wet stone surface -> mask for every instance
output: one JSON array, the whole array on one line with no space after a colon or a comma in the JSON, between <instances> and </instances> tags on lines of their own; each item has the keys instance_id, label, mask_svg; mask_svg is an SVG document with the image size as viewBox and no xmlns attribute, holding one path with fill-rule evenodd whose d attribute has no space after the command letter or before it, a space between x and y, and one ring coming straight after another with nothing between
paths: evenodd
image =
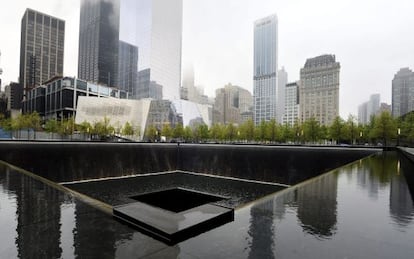
<instances>
[{"instance_id":1,"label":"wet stone surface","mask_svg":"<svg viewBox=\"0 0 414 259\"><path fill-rule=\"evenodd\" d=\"M181 172L172 172L170 173L132 177L117 179L112 179L78 183L69 184L65 184L65 186L72 189L106 203L115 206L131 203L136 201L132 198L141 194L175 188L183 188L215 195L227 197L229 199L221 199L214 202L215 204L227 207L234 208L255 200L262 197L277 192L286 188L278 185L235 180L224 178Z\"/></svg>"}]
</instances>

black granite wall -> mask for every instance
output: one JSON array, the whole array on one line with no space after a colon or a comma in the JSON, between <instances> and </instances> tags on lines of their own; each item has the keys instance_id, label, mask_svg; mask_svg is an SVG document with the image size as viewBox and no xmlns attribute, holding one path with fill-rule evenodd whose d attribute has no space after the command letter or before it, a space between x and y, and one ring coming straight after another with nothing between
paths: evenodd
<instances>
[{"instance_id":1,"label":"black granite wall","mask_svg":"<svg viewBox=\"0 0 414 259\"><path fill-rule=\"evenodd\" d=\"M236 145L148 144L140 143L132 143L40 142L0 142L0 159L57 182L64 182L107 177L180 170L225 176L287 184L294 184L318 175L332 169L377 152L379 150L371 149L337 148L329 147L294 147L272 146Z\"/></svg>"}]
</instances>

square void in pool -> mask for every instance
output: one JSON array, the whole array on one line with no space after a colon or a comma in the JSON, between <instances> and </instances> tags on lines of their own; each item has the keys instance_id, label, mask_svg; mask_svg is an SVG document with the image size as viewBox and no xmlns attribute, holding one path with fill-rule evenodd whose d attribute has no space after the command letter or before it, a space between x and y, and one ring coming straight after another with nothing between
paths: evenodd
<instances>
[{"instance_id":1,"label":"square void in pool","mask_svg":"<svg viewBox=\"0 0 414 259\"><path fill-rule=\"evenodd\" d=\"M156 192L148 193L131 197L130 198L135 200L141 202L157 207L177 213L205 204L215 202L226 199L226 197L217 196L209 194L181 188L175 188Z\"/></svg>"},{"instance_id":2,"label":"square void in pool","mask_svg":"<svg viewBox=\"0 0 414 259\"><path fill-rule=\"evenodd\" d=\"M224 207L212 203L226 198L222 197L181 188L175 188L162 191L144 194L130 197L138 202L136 202L113 207L113 216L120 221L131 225L145 233L170 245L172 245L189 238L234 220L234 209Z\"/></svg>"}]
</instances>

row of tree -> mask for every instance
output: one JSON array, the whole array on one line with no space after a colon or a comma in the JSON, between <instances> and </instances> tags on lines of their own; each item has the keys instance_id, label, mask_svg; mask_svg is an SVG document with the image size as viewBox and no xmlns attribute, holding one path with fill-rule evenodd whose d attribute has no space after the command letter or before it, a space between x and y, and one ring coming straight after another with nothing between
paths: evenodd
<instances>
[{"instance_id":1,"label":"row of tree","mask_svg":"<svg viewBox=\"0 0 414 259\"><path fill-rule=\"evenodd\" d=\"M34 139L36 139L36 131L43 131L52 134L52 139L54 134L57 134L64 137L67 136L71 136L76 132L84 135L92 139L104 139L116 135L130 136L139 135L139 128L133 127L133 125L128 122L121 126L114 127L110 122L109 118L104 118L103 120L91 123L87 122L84 122L80 124L76 124L73 117L62 119L64 120L51 119L46 121L42 124L41 118L36 112L28 114L21 114L14 119L8 118L0 117L0 127L7 131L14 132L17 134L17 138L20 138L21 130L34 131Z\"/></svg>"},{"instance_id":2,"label":"row of tree","mask_svg":"<svg viewBox=\"0 0 414 259\"><path fill-rule=\"evenodd\" d=\"M208 141L221 142L240 142L277 143L305 143L362 144L366 143L387 145L391 141L408 143L412 144L414 140L414 111L398 119L394 119L389 112L385 112L373 117L368 125L359 125L354 116L349 116L346 121L337 116L330 126L320 125L318 121L312 118L302 123L297 122L293 125L282 125L273 120L267 122L263 121L256 127L251 119L240 125L230 124L214 124L209 128L204 124L200 124L193 128L179 124L174 127L166 123L161 129L150 125L144 133L144 139L148 141L159 141L163 138L167 141L204 142ZM16 119L0 118L0 126L6 130L17 132L25 130L43 131L64 136L71 136L75 131L95 139L101 139L110 137L114 135L133 136L140 136L139 128L135 127L128 122L124 125L114 127L108 118L93 123L85 122L76 125L73 118L64 119L60 121L52 119L42 123L40 116L36 113L19 115Z\"/></svg>"},{"instance_id":3,"label":"row of tree","mask_svg":"<svg viewBox=\"0 0 414 259\"><path fill-rule=\"evenodd\" d=\"M240 141L244 142L275 143L305 143L362 144L369 143L376 144L380 143L386 145L390 140L397 141L399 137L411 142L414 140L414 114L408 114L405 118L399 119L394 119L387 111L371 118L370 124L366 125L359 125L354 116L349 116L346 121L339 117L336 117L330 126L319 125L321 124L313 118L301 123L297 122L293 125L282 125L273 120L267 122L263 121L256 127L251 119L238 126L231 124L214 124L209 128L205 125L201 124L194 128L184 127L180 123L173 128L169 124L165 125L160 129L153 127L148 128L145 135L147 140L154 141L160 136L164 136L168 140L203 142L204 141L227 142L235 142Z\"/></svg>"}]
</instances>

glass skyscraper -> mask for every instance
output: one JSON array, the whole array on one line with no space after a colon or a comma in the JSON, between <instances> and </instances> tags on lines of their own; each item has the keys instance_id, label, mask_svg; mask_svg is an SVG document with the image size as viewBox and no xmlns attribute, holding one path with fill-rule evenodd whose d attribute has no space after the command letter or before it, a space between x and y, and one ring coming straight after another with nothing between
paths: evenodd
<instances>
[{"instance_id":1,"label":"glass skyscraper","mask_svg":"<svg viewBox=\"0 0 414 259\"><path fill-rule=\"evenodd\" d=\"M79 44L78 73L78 78L88 81L102 84L110 86L116 86L118 82L118 56L119 34L119 19L120 5L119 0L81 0L80 17Z\"/></svg>"},{"instance_id":2,"label":"glass skyscraper","mask_svg":"<svg viewBox=\"0 0 414 259\"><path fill-rule=\"evenodd\" d=\"M138 48L135 46L125 42L119 40L119 53L118 68L119 66L118 73L118 82L117 86L122 90L127 91L129 95L129 98L133 99L136 96L138 75L138 67L137 69L138 61Z\"/></svg>"},{"instance_id":3,"label":"glass skyscraper","mask_svg":"<svg viewBox=\"0 0 414 259\"><path fill-rule=\"evenodd\" d=\"M278 20L276 14L255 21L254 26L254 95L254 107L255 115L254 119L257 126L262 121L269 121L272 119L277 119L277 94L278 46Z\"/></svg>"},{"instance_id":4,"label":"glass skyscraper","mask_svg":"<svg viewBox=\"0 0 414 259\"><path fill-rule=\"evenodd\" d=\"M180 98L181 72L182 23L183 0L121 0L120 40L125 41L138 47L138 84L137 99L146 98L159 98L172 100ZM163 95L158 95L161 90Z\"/></svg>"}]
</instances>

